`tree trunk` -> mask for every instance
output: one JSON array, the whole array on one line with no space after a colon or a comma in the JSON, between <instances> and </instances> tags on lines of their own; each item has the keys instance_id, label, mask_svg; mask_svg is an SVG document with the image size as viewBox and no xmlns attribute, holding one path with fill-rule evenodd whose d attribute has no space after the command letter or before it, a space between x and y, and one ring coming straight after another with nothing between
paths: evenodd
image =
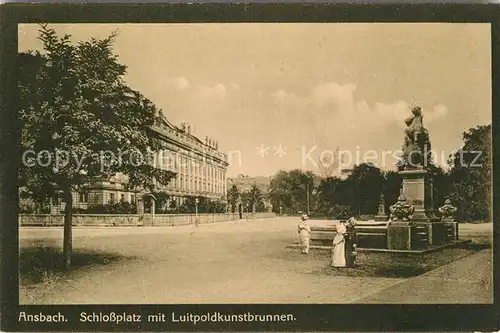
<instances>
[{"instance_id":1,"label":"tree trunk","mask_svg":"<svg viewBox=\"0 0 500 333\"><path fill-rule=\"evenodd\" d=\"M72 194L70 190L66 190L64 193L65 204L64 221L64 229L63 248L64 268L68 270L71 266L72 246L72 202L73 204Z\"/></svg>"}]
</instances>

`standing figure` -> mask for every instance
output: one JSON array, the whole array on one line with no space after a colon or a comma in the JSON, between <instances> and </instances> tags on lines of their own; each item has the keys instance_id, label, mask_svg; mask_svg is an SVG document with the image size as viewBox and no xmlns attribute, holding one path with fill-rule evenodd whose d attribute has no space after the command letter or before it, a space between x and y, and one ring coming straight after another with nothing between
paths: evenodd
<instances>
[{"instance_id":1,"label":"standing figure","mask_svg":"<svg viewBox=\"0 0 500 333\"><path fill-rule=\"evenodd\" d=\"M355 228L356 220L352 217L347 220L346 227L345 246L346 267L352 268L356 266L356 248L357 244Z\"/></svg>"},{"instance_id":2,"label":"standing figure","mask_svg":"<svg viewBox=\"0 0 500 333\"><path fill-rule=\"evenodd\" d=\"M333 241L332 254L332 264L331 262L332 267L347 267L346 254L346 243L347 225L346 221L340 221L336 228L336 234Z\"/></svg>"},{"instance_id":3,"label":"standing figure","mask_svg":"<svg viewBox=\"0 0 500 333\"><path fill-rule=\"evenodd\" d=\"M309 224L307 220L310 218L305 214L303 214L301 218L301 220L298 225L298 231L301 244L301 253L304 254L308 254L309 250L311 231L310 225Z\"/></svg>"}]
</instances>

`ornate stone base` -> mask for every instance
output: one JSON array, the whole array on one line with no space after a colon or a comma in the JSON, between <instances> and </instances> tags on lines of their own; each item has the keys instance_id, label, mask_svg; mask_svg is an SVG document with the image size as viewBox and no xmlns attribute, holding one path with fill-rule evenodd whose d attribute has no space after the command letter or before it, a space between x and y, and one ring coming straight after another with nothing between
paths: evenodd
<instances>
[{"instance_id":1,"label":"ornate stone base","mask_svg":"<svg viewBox=\"0 0 500 333\"><path fill-rule=\"evenodd\" d=\"M445 244L444 232L441 232L442 228L439 228L439 223L411 223L399 222L391 222L388 227L387 238L387 248L391 250L422 250L434 245Z\"/></svg>"},{"instance_id":2,"label":"ornate stone base","mask_svg":"<svg viewBox=\"0 0 500 333\"><path fill-rule=\"evenodd\" d=\"M390 222L388 226L387 235L387 248L390 250L412 250L412 234L411 236L412 227L409 222Z\"/></svg>"},{"instance_id":3,"label":"ornate stone base","mask_svg":"<svg viewBox=\"0 0 500 333\"><path fill-rule=\"evenodd\" d=\"M457 222L452 219L443 219L442 222L444 225L446 230L445 237L447 241L454 240L458 240L459 238L459 226L458 222Z\"/></svg>"},{"instance_id":4,"label":"ornate stone base","mask_svg":"<svg viewBox=\"0 0 500 333\"><path fill-rule=\"evenodd\" d=\"M428 245L431 246L444 244L447 240L446 234L447 230L445 224L441 222L418 222L414 225L424 227L427 231L427 235Z\"/></svg>"}]
</instances>

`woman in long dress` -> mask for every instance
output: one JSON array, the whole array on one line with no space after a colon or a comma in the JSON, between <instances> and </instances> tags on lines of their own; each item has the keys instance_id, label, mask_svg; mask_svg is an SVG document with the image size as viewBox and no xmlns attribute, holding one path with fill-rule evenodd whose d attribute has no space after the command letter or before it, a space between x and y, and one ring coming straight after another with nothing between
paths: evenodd
<instances>
[{"instance_id":1,"label":"woman in long dress","mask_svg":"<svg viewBox=\"0 0 500 333\"><path fill-rule=\"evenodd\" d=\"M345 221L341 221L336 227L336 234L333 241L332 256L332 267L347 267L346 256L345 248L346 250L345 238L347 231Z\"/></svg>"}]
</instances>

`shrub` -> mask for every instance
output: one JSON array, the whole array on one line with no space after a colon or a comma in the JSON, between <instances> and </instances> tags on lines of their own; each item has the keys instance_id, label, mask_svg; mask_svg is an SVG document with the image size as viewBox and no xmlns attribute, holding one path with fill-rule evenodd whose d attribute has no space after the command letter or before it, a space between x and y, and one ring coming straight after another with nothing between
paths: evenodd
<instances>
[{"instance_id":1,"label":"shrub","mask_svg":"<svg viewBox=\"0 0 500 333\"><path fill-rule=\"evenodd\" d=\"M352 211L350 207L345 205L334 205L328 208L326 213L327 217L335 219L344 219L349 217L352 216Z\"/></svg>"},{"instance_id":2,"label":"shrub","mask_svg":"<svg viewBox=\"0 0 500 333\"><path fill-rule=\"evenodd\" d=\"M110 202L104 205L96 205L90 207L82 213L93 214L137 214L137 209L136 205L125 201L121 201L116 203Z\"/></svg>"}]
</instances>

